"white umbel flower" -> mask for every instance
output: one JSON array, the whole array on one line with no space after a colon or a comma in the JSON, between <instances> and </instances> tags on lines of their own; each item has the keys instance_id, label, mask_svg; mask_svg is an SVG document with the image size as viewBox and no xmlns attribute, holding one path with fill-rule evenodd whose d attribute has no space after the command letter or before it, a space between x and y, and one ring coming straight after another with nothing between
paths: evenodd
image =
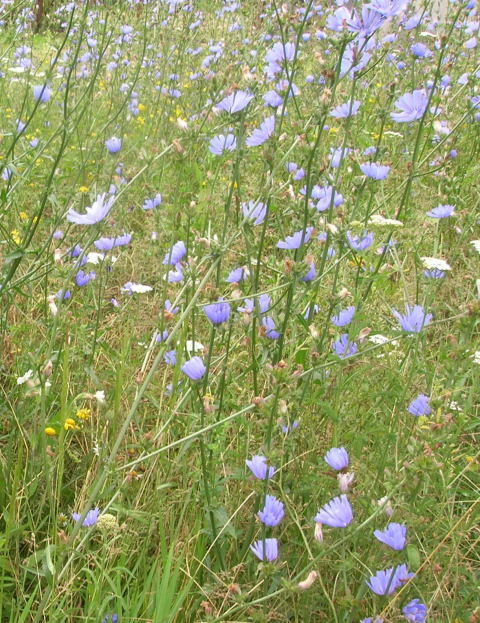
<instances>
[{"instance_id":1,"label":"white umbel flower","mask_svg":"<svg viewBox=\"0 0 480 623\"><path fill-rule=\"evenodd\" d=\"M450 266L444 259L424 256L421 259L424 266L427 270L434 270L434 269L443 271L447 271L452 270Z\"/></svg>"}]
</instances>

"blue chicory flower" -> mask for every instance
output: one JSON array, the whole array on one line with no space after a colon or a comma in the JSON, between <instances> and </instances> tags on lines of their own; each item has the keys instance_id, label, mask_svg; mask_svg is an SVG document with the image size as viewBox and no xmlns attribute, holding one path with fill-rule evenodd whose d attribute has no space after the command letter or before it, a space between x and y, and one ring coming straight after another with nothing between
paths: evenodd
<instances>
[{"instance_id":1,"label":"blue chicory flower","mask_svg":"<svg viewBox=\"0 0 480 623\"><path fill-rule=\"evenodd\" d=\"M381 542L398 551L403 550L406 544L407 526L393 522L388 525L384 531L376 530L374 532L374 536Z\"/></svg>"},{"instance_id":2,"label":"blue chicory flower","mask_svg":"<svg viewBox=\"0 0 480 623\"><path fill-rule=\"evenodd\" d=\"M265 142L270 138L274 131L275 127L275 117L272 115L265 119L262 123L259 128L254 129L252 133L247 137L246 141L246 145L249 147L259 146Z\"/></svg>"},{"instance_id":3,"label":"blue chicory flower","mask_svg":"<svg viewBox=\"0 0 480 623\"><path fill-rule=\"evenodd\" d=\"M438 219L450 217L454 214L455 206L451 205L439 205L428 212L427 211L427 216Z\"/></svg>"},{"instance_id":4,"label":"blue chicory flower","mask_svg":"<svg viewBox=\"0 0 480 623\"><path fill-rule=\"evenodd\" d=\"M204 376L206 372L206 368L200 356L194 356L184 363L181 368L182 372L192 380L195 381L200 380Z\"/></svg>"},{"instance_id":5,"label":"blue chicory flower","mask_svg":"<svg viewBox=\"0 0 480 623\"><path fill-rule=\"evenodd\" d=\"M426 314L423 306L417 305L411 307L406 304L406 312L404 315L400 314L397 310L393 309L392 312L399 322L404 331L412 333L418 333L425 327L430 324L433 317L432 313Z\"/></svg>"},{"instance_id":6,"label":"blue chicory flower","mask_svg":"<svg viewBox=\"0 0 480 623\"><path fill-rule=\"evenodd\" d=\"M427 606L418 599L413 599L401 610L406 619L414 623L422 623L426 620L427 612Z\"/></svg>"},{"instance_id":7,"label":"blue chicory flower","mask_svg":"<svg viewBox=\"0 0 480 623\"><path fill-rule=\"evenodd\" d=\"M271 562L275 561L278 557L278 542L276 538L269 538L257 541L249 547L251 550L259 560L264 561Z\"/></svg>"},{"instance_id":8,"label":"blue chicory flower","mask_svg":"<svg viewBox=\"0 0 480 623\"><path fill-rule=\"evenodd\" d=\"M33 91L34 99L42 103L46 103L50 100L51 96L51 90L45 85L33 85Z\"/></svg>"},{"instance_id":9,"label":"blue chicory flower","mask_svg":"<svg viewBox=\"0 0 480 623\"><path fill-rule=\"evenodd\" d=\"M264 220L266 215L267 207L264 203L251 200L247 203L243 203L240 205L244 218L248 220L253 222L253 225L257 225L261 224Z\"/></svg>"},{"instance_id":10,"label":"blue chicory flower","mask_svg":"<svg viewBox=\"0 0 480 623\"><path fill-rule=\"evenodd\" d=\"M342 327L346 326L350 324L354 316L356 309L354 306L350 306L347 308L339 311L336 315L332 316L330 320L334 325L338 327Z\"/></svg>"},{"instance_id":11,"label":"blue chicory flower","mask_svg":"<svg viewBox=\"0 0 480 623\"><path fill-rule=\"evenodd\" d=\"M280 523L284 516L284 504L273 496L268 494L265 499L265 504L263 510L258 511L258 516L261 521L267 526L274 527Z\"/></svg>"},{"instance_id":12,"label":"blue chicory flower","mask_svg":"<svg viewBox=\"0 0 480 623\"><path fill-rule=\"evenodd\" d=\"M247 466L251 471L256 478L263 480L272 478L275 473L275 467L267 465L267 460L265 456L261 455L254 455L251 460L246 460L245 462Z\"/></svg>"},{"instance_id":13,"label":"blue chicory flower","mask_svg":"<svg viewBox=\"0 0 480 623\"><path fill-rule=\"evenodd\" d=\"M368 162L360 165L361 172L368 177L375 180L382 180L386 179L389 173L391 167L386 165L380 165L376 163Z\"/></svg>"},{"instance_id":14,"label":"blue chicory flower","mask_svg":"<svg viewBox=\"0 0 480 623\"><path fill-rule=\"evenodd\" d=\"M97 522L98 518L100 514L100 508L96 507L88 511L82 523L82 526L87 527L94 526ZM80 520L81 515L78 513L72 513L72 519L77 522Z\"/></svg>"},{"instance_id":15,"label":"blue chicory flower","mask_svg":"<svg viewBox=\"0 0 480 623\"><path fill-rule=\"evenodd\" d=\"M153 199L149 199L147 198L144 202L142 206L143 210L151 210L157 207L161 204L162 200L162 195L158 192Z\"/></svg>"},{"instance_id":16,"label":"blue chicory flower","mask_svg":"<svg viewBox=\"0 0 480 623\"><path fill-rule=\"evenodd\" d=\"M354 101L350 101L346 103L340 105L336 107L330 112L330 116L339 119L343 118L347 118L351 116L355 116L357 114L361 104L361 102L356 100Z\"/></svg>"},{"instance_id":17,"label":"blue chicory flower","mask_svg":"<svg viewBox=\"0 0 480 623\"><path fill-rule=\"evenodd\" d=\"M329 450L325 455L324 459L329 466L333 469L340 471L347 468L349 464L349 456L347 450L343 447L338 448L334 447Z\"/></svg>"},{"instance_id":18,"label":"blue chicory flower","mask_svg":"<svg viewBox=\"0 0 480 623\"><path fill-rule=\"evenodd\" d=\"M317 523L330 526L331 527L346 527L353 521L353 514L351 506L346 495L342 494L332 500L322 507L313 520Z\"/></svg>"},{"instance_id":19,"label":"blue chicory flower","mask_svg":"<svg viewBox=\"0 0 480 623\"><path fill-rule=\"evenodd\" d=\"M262 319L262 324L261 329L264 335L268 338L274 340L280 338L280 333L276 329L276 325L272 317L266 316L265 315Z\"/></svg>"},{"instance_id":20,"label":"blue chicory flower","mask_svg":"<svg viewBox=\"0 0 480 623\"><path fill-rule=\"evenodd\" d=\"M165 265L172 265L176 266L182 260L186 253L186 247L184 241L177 241L165 255L162 263Z\"/></svg>"},{"instance_id":21,"label":"blue chicory flower","mask_svg":"<svg viewBox=\"0 0 480 623\"><path fill-rule=\"evenodd\" d=\"M366 582L370 589L377 595L392 595L398 587L404 582L416 575L413 573L409 573L406 564L402 564L394 568L390 568L378 571L375 575L369 578Z\"/></svg>"},{"instance_id":22,"label":"blue chicory flower","mask_svg":"<svg viewBox=\"0 0 480 623\"><path fill-rule=\"evenodd\" d=\"M425 90L419 89L409 93L406 93L396 100L395 105L400 112L391 112L391 118L395 121L400 123L407 122L412 122L421 119L425 112L428 104L428 96Z\"/></svg>"},{"instance_id":23,"label":"blue chicory flower","mask_svg":"<svg viewBox=\"0 0 480 623\"><path fill-rule=\"evenodd\" d=\"M92 206L86 208L86 214L80 214L72 208L69 209L66 216L67 220L72 223L82 225L91 225L96 224L103 220L107 216L111 209L115 200L115 196L109 196L107 199L107 193L103 193L102 195L98 195Z\"/></svg>"},{"instance_id":24,"label":"blue chicory flower","mask_svg":"<svg viewBox=\"0 0 480 623\"><path fill-rule=\"evenodd\" d=\"M334 351L340 359L344 359L350 357L354 355L358 352L358 345L354 342L350 342L348 334L344 332L334 343L333 341L332 347Z\"/></svg>"},{"instance_id":25,"label":"blue chicory flower","mask_svg":"<svg viewBox=\"0 0 480 623\"><path fill-rule=\"evenodd\" d=\"M365 230L361 237L353 234L349 231L347 231L346 236L349 246L353 249L357 251L362 251L367 249L373 244L374 240L374 234L369 232Z\"/></svg>"},{"instance_id":26,"label":"blue chicory flower","mask_svg":"<svg viewBox=\"0 0 480 623\"><path fill-rule=\"evenodd\" d=\"M229 113L234 113L239 112L245 108L250 102L254 97L254 95L245 91L237 90L220 101L216 106L216 108Z\"/></svg>"},{"instance_id":27,"label":"blue chicory flower","mask_svg":"<svg viewBox=\"0 0 480 623\"><path fill-rule=\"evenodd\" d=\"M105 145L107 149L110 154L114 154L119 152L122 146L122 142L120 138L113 136L105 141Z\"/></svg>"},{"instance_id":28,"label":"blue chicory flower","mask_svg":"<svg viewBox=\"0 0 480 623\"><path fill-rule=\"evenodd\" d=\"M224 302L221 298L218 302L206 305L203 308L204 311L209 320L215 325L219 325L225 322L229 319L231 309L229 303Z\"/></svg>"},{"instance_id":29,"label":"blue chicory flower","mask_svg":"<svg viewBox=\"0 0 480 623\"><path fill-rule=\"evenodd\" d=\"M212 154L217 155L221 155L227 151L233 151L237 148L237 143L236 139L234 135L230 133L226 134L227 135L220 134L212 138L209 145L209 150Z\"/></svg>"},{"instance_id":30,"label":"blue chicory flower","mask_svg":"<svg viewBox=\"0 0 480 623\"><path fill-rule=\"evenodd\" d=\"M310 239L313 229L313 227L308 227L304 230L300 230L291 235L286 237L284 241L279 241L276 246L281 249L293 250L300 248L304 244L308 243Z\"/></svg>"},{"instance_id":31,"label":"blue chicory flower","mask_svg":"<svg viewBox=\"0 0 480 623\"><path fill-rule=\"evenodd\" d=\"M420 394L412 401L408 407L408 412L416 416L427 416L431 414L432 410L429 404L429 397L423 394Z\"/></svg>"}]
</instances>

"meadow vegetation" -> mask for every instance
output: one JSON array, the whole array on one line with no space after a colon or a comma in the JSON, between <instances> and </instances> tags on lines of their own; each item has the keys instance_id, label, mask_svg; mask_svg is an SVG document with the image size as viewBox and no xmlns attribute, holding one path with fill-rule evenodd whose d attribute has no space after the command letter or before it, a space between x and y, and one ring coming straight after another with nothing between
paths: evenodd
<instances>
[{"instance_id":1,"label":"meadow vegetation","mask_svg":"<svg viewBox=\"0 0 480 623\"><path fill-rule=\"evenodd\" d=\"M443 21L436 22L431 5L398 0L350 2L223 0L164 0L46 3L40 24L32 2L0 2L0 622L215 622L390 623L397 621L467 623L480 622L479 498L480 98L479 19L476 0L449 2Z\"/></svg>"}]
</instances>

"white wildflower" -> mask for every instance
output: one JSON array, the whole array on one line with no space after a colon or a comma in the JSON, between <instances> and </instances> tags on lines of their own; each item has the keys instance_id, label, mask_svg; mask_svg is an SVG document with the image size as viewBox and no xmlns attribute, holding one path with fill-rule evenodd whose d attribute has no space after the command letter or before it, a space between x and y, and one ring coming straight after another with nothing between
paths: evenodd
<instances>
[{"instance_id":1,"label":"white wildflower","mask_svg":"<svg viewBox=\"0 0 480 623\"><path fill-rule=\"evenodd\" d=\"M403 227L404 223L396 219L386 218L379 214L373 214L369 220L369 224L375 226L386 226L399 227Z\"/></svg>"},{"instance_id":2,"label":"white wildflower","mask_svg":"<svg viewBox=\"0 0 480 623\"><path fill-rule=\"evenodd\" d=\"M22 376L17 378L17 385L21 385L28 381L33 375L33 371L34 370L30 369Z\"/></svg>"},{"instance_id":3,"label":"white wildflower","mask_svg":"<svg viewBox=\"0 0 480 623\"><path fill-rule=\"evenodd\" d=\"M450 265L444 260L440 258L429 257L427 256L422 256L421 259L425 268L429 270L437 270L446 271L451 270Z\"/></svg>"}]
</instances>

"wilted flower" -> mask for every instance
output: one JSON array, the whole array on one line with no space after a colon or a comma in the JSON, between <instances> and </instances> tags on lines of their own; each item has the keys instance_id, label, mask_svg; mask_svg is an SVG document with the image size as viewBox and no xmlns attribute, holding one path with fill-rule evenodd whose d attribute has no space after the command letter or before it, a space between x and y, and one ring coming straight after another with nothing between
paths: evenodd
<instances>
[{"instance_id":1,"label":"wilted flower","mask_svg":"<svg viewBox=\"0 0 480 623\"><path fill-rule=\"evenodd\" d=\"M404 549L406 542L407 527L404 525L396 523L390 523L384 531L376 530L374 531L374 535L378 540L392 548L399 551Z\"/></svg>"},{"instance_id":2,"label":"wilted flower","mask_svg":"<svg viewBox=\"0 0 480 623\"><path fill-rule=\"evenodd\" d=\"M271 495L267 495L265 500L265 504L263 510L259 511L258 514L259 519L266 525L271 527L275 527L280 523L284 516L284 504Z\"/></svg>"},{"instance_id":3,"label":"wilted flower","mask_svg":"<svg viewBox=\"0 0 480 623\"><path fill-rule=\"evenodd\" d=\"M406 305L406 313L403 315L396 310L392 310L393 315L396 317L404 331L414 333L419 333L425 326L429 325L433 317L432 314L426 314L424 308L418 304L412 307Z\"/></svg>"},{"instance_id":4,"label":"wilted flower","mask_svg":"<svg viewBox=\"0 0 480 623\"><path fill-rule=\"evenodd\" d=\"M351 523L353 519L353 514L351 506L346 495L344 494L333 499L320 509L314 519L315 522L333 527L345 527Z\"/></svg>"},{"instance_id":5,"label":"wilted flower","mask_svg":"<svg viewBox=\"0 0 480 623\"><path fill-rule=\"evenodd\" d=\"M427 606L418 599L413 599L401 610L407 620L416 623L422 623L426 620L427 612Z\"/></svg>"},{"instance_id":6,"label":"wilted flower","mask_svg":"<svg viewBox=\"0 0 480 623\"><path fill-rule=\"evenodd\" d=\"M301 581L297 584L297 588L302 591L309 589L313 584L317 577L317 572L315 571L311 571L305 580Z\"/></svg>"},{"instance_id":7,"label":"wilted flower","mask_svg":"<svg viewBox=\"0 0 480 623\"><path fill-rule=\"evenodd\" d=\"M257 541L250 546L251 551L262 561L272 562L278 558L278 542L276 538L268 538L266 539Z\"/></svg>"},{"instance_id":8,"label":"wilted flower","mask_svg":"<svg viewBox=\"0 0 480 623\"><path fill-rule=\"evenodd\" d=\"M337 474L337 481L341 492L344 493L348 492L350 486L353 481L355 476L354 472L341 472Z\"/></svg>"},{"instance_id":9,"label":"wilted flower","mask_svg":"<svg viewBox=\"0 0 480 623\"><path fill-rule=\"evenodd\" d=\"M337 448L334 447L329 450L325 456L324 459L331 468L339 471L344 469L348 467L349 463L349 458L347 450L343 447Z\"/></svg>"},{"instance_id":10,"label":"wilted flower","mask_svg":"<svg viewBox=\"0 0 480 623\"><path fill-rule=\"evenodd\" d=\"M429 397L423 394L420 394L411 402L408 408L408 412L416 416L426 416L431 414L432 410L429 404Z\"/></svg>"},{"instance_id":11,"label":"wilted flower","mask_svg":"<svg viewBox=\"0 0 480 623\"><path fill-rule=\"evenodd\" d=\"M262 455L254 455L251 460L246 460L245 462L255 477L261 480L272 478L275 472L275 468L272 466L268 466L266 457Z\"/></svg>"},{"instance_id":12,"label":"wilted flower","mask_svg":"<svg viewBox=\"0 0 480 623\"><path fill-rule=\"evenodd\" d=\"M181 368L185 375L189 377L191 380L196 381L200 379L204 376L206 372L206 368L204 364L202 359L198 356L194 356L183 364Z\"/></svg>"}]
</instances>

